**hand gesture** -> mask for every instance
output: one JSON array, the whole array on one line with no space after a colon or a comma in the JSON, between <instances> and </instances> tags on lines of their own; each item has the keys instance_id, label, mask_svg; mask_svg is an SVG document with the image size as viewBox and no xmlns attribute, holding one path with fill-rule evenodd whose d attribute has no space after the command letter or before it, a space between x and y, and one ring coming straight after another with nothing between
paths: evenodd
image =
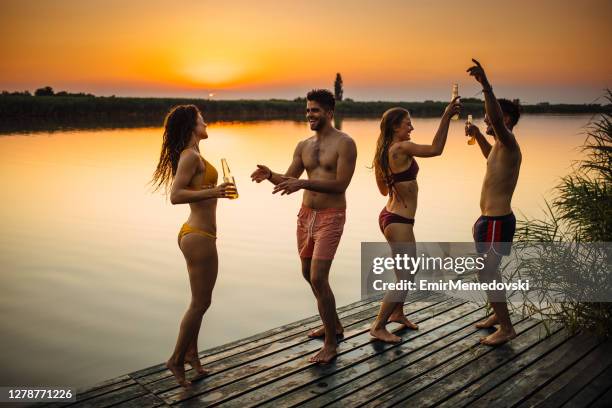
<instances>
[{"instance_id":1,"label":"hand gesture","mask_svg":"<svg viewBox=\"0 0 612 408\"><path fill-rule=\"evenodd\" d=\"M281 195L290 194L299 190L303 188L303 184L302 180L296 178L290 177L283 177L283 181L275 186L272 193L275 194L278 192L281 192Z\"/></svg>"},{"instance_id":2,"label":"hand gesture","mask_svg":"<svg viewBox=\"0 0 612 408\"><path fill-rule=\"evenodd\" d=\"M268 166L258 164L256 169L251 175L251 179L256 182L259 183L262 181L270 178L272 174L271 170L267 167Z\"/></svg>"},{"instance_id":3,"label":"hand gesture","mask_svg":"<svg viewBox=\"0 0 612 408\"><path fill-rule=\"evenodd\" d=\"M484 88L490 88L490 85L487 78L483 68L477 60L473 59L472 60L475 64L475 65L467 69L467 71L469 75L474 77L483 87Z\"/></svg>"},{"instance_id":4,"label":"hand gesture","mask_svg":"<svg viewBox=\"0 0 612 408\"><path fill-rule=\"evenodd\" d=\"M462 106L460 102L459 103L460 96L456 96L450 103L446 108L444 112L444 115L448 117L452 117L455 115L460 113Z\"/></svg>"}]
</instances>

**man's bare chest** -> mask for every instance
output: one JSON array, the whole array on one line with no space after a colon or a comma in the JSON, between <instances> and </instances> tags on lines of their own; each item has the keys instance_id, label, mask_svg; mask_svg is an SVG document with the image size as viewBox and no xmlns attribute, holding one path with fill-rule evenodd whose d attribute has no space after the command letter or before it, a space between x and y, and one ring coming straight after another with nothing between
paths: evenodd
<instances>
[{"instance_id":1,"label":"man's bare chest","mask_svg":"<svg viewBox=\"0 0 612 408\"><path fill-rule=\"evenodd\" d=\"M318 143L310 143L302 150L302 160L306 170L313 170L318 168L322 168L326 171L335 171L337 165L338 155L337 147L334 145L329 145Z\"/></svg>"}]
</instances>

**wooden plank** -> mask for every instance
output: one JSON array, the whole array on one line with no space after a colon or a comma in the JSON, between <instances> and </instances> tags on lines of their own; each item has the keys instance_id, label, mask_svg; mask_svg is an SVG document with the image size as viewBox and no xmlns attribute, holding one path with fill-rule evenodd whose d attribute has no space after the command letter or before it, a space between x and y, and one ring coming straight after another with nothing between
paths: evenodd
<instances>
[{"instance_id":1,"label":"wooden plank","mask_svg":"<svg viewBox=\"0 0 612 408\"><path fill-rule=\"evenodd\" d=\"M497 402L502 401L508 405L518 404L547 384L549 380L563 371L587 354L598 345L599 341L595 336L580 333L543 355L524 369L520 371L518 375L514 375L475 401L471 402L470 407L488 407Z\"/></svg>"},{"instance_id":2,"label":"wooden plank","mask_svg":"<svg viewBox=\"0 0 612 408\"><path fill-rule=\"evenodd\" d=\"M103 392L119 384L128 382L133 383L132 378L128 375L122 375L122 376L111 379L94 384L93 386L85 387L76 390L77 395L82 395L89 394L100 391Z\"/></svg>"},{"instance_id":3,"label":"wooden plank","mask_svg":"<svg viewBox=\"0 0 612 408\"><path fill-rule=\"evenodd\" d=\"M545 341L541 341L529 349L512 359L512 360L489 372L475 381L471 379L470 384L462 389L453 392L446 396L442 402L438 404L438 407L448 408L462 406L469 406L471 402L493 389L497 387L509 378L516 374L543 355L558 347L572 337L563 329L553 333Z\"/></svg>"},{"instance_id":4,"label":"wooden plank","mask_svg":"<svg viewBox=\"0 0 612 408\"><path fill-rule=\"evenodd\" d=\"M398 389L391 390L381 400L375 401L374 405L387 407L404 404L408 401L416 406L422 407L434 405L454 390L461 388L478 378L484 373L491 371L543 340L546 332L538 320L528 319L518 324L515 328L520 328L521 332L517 331L518 336L509 343L496 348L479 344L473 349L453 357L435 368L430 369L425 373L417 378L401 385Z\"/></svg>"},{"instance_id":5,"label":"wooden plank","mask_svg":"<svg viewBox=\"0 0 612 408\"><path fill-rule=\"evenodd\" d=\"M436 343L436 347L444 347L446 337L469 326L482 319L481 313L483 309L470 304L464 304L452 310L421 325L418 331L406 330L401 333L402 342L395 345L387 344L373 340L364 346L350 351L342 355L334 364L325 366L311 366L304 370L288 377L279 380L225 403L224 406L233 407L243 407L256 405L264 407L291 406L302 404L322 394L349 383L349 392L353 381L359 376L386 364L408 353L423 355L426 351L429 344ZM322 399L315 401L314 406L322 406L326 401Z\"/></svg>"},{"instance_id":6,"label":"wooden plank","mask_svg":"<svg viewBox=\"0 0 612 408\"><path fill-rule=\"evenodd\" d=\"M138 384L134 384L129 386L85 400L78 401L71 407L86 408L90 407L95 408L103 408L108 407L145 395L150 393L145 388Z\"/></svg>"},{"instance_id":7,"label":"wooden plank","mask_svg":"<svg viewBox=\"0 0 612 408\"><path fill-rule=\"evenodd\" d=\"M185 402L189 406L197 405L201 406L219 403L242 393L250 389L264 385L268 382L274 381L304 369L312 364L307 361L307 356L312 353L318 351L322 344L321 340L310 340L295 347L264 359L241 366L231 372L225 372L222 378L215 378L207 379L198 384L198 390L190 395L184 392L177 394L175 390L160 395L168 404L195 397ZM369 343L370 337L368 331L372 320L369 319L349 329L339 346L339 353L341 354ZM423 321L453 309L464 302L452 299L444 301L433 306L429 303L422 303L418 302L414 305L417 311L413 311L412 316L415 321Z\"/></svg>"},{"instance_id":8,"label":"wooden plank","mask_svg":"<svg viewBox=\"0 0 612 408\"><path fill-rule=\"evenodd\" d=\"M573 366L568 369L542 389L521 404L520 407L527 407L554 408L561 406L584 388L606 369L612 364L612 340L601 344Z\"/></svg>"},{"instance_id":9,"label":"wooden plank","mask_svg":"<svg viewBox=\"0 0 612 408\"><path fill-rule=\"evenodd\" d=\"M597 402L600 405L605 404L606 401L609 401L609 392L612 387L612 367L609 367L605 370L571 399L563 406L569 408L585 407ZM607 405L608 408L611 405Z\"/></svg>"},{"instance_id":10,"label":"wooden plank","mask_svg":"<svg viewBox=\"0 0 612 408\"><path fill-rule=\"evenodd\" d=\"M341 405L352 406L364 404L369 407L384 401L392 399L394 395L403 389L414 390L409 384L415 384L422 387L427 386L429 378L428 374L449 361L463 355L468 361L476 357L481 353L485 353L491 350L491 347L480 345L479 340L483 336L483 332L469 328L470 332L452 343L431 354L415 363L401 359L377 371L374 378L368 378L369 382L362 384L360 389L344 396L335 403ZM539 323L529 319L518 318L521 320L515 323L515 328L520 335Z\"/></svg>"},{"instance_id":11,"label":"wooden plank","mask_svg":"<svg viewBox=\"0 0 612 408\"><path fill-rule=\"evenodd\" d=\"M68 406L75 404L106 394L116 392L124 388L136 385L136 381L135 381L126 375L105 381L99 383L83 392L76 391L76 401L69 403L53 403L42 405L47 408Z\"/></svg>"},{"instance_id":12,"label":"wooden plank","mask_svg":"<svg viewBox=\"0 0 612 408\"><path fill-rule=\"evenodd\" d=\"M208 357L222 353L226 356L232 355L231 351L242 352L256 346L276 341L284 335L290 333L304 332L316 327L320 324L320 319L318 315L314 315L307 318L278 327L244 338L199 352L201 358ZM358 301L342 307L338 308L338 313L340 318L346 317L372 307L381 299L382 295L378 295L362 300ZM156 365L130 373L131 377L137 379L157 372L166 370L165 364L161 363ZM431 293L427 292L423 292L423 297Z\"/></svg>"},{"instance_id":13,"label":"wooden plank","mask_svg":"<svg viewBox=\"0 0 612 408\"><path fill-rule=\"evenodd\" d=\"M597 398L597 400L588 408L608 408L612 407L612 387L610 387L604 394ZM612 376L612 373L608 374Z\"/></svg>"},{"instance_id":14,"label":"wooden plank","mask_svg":"<svg viewBox=\"0 0 612 408\"><path fill-rule=\"evenodd\" d=\"M161 407L168 407L168 405L164 403L164 401L152 394L147 394L140 397L132 399L125 401L113 406L113 408L126 408Z\"/></svg>"},{"instance_id":15,"label":"wooden plank","mask_svg":"<svg viewBox=\"0 0 612 408\"><path fill-rule=\"evenodd\" d=\"M250 351L219 360L204 360L203 364L212 372L207 377L205 381L247 364L256 364L263 359L277 359L279 355L283 355L295 348L303 348L312 349L313 340L306 336L307 332L301 332L271 344L259 347ZM137 380L143 382L155 393L169 392L174 389L183 392L167 369L166 372L155 374ZM344 335L345 339L351 335L357 327L361 327L366 322L371 321L379 309L376 306L350 316L344 319L345 331ZM430 300L435 299L439 302L448 302L449 298L443 295L433 295L405 306L411 309L426 309L437 305ZM198 389L193 385L191 389ZM191 369L188 374L193 373Z\"/></svg>"}]
</instances>

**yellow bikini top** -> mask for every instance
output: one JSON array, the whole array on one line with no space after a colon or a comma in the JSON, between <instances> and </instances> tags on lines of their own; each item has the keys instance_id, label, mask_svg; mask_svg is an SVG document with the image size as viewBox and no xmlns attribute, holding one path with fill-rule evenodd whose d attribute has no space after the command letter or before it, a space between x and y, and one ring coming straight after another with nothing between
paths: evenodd
<instances>
[{"instance_id":1,"label":"yellow bikini top","mask_svg":"<svg viewBox=\"0 0 612 408\"><path fill-rule=\"evenodd\" d=\"M204 176L202 184L205 185L211 185L216 186L218 178L218 173L215 167L206 160L205 160L203 156L199 155L204 163L205 168L204 171Z\"/></svg>"},{"instance_id":2,"label":"yellow bikini top","mask_svg":"<svg viewBox=\"0 0 612 408\"><path fill-rule=\"evenodd\" d=\"M199 155L204 165L204 177L202 182L202 186L211 185L216 186L218 178L218 173L215 167L206 160L204 158L200 153ZM183 153L185 150L189 150L184 148Z\"/></svg>"}]
</instances>

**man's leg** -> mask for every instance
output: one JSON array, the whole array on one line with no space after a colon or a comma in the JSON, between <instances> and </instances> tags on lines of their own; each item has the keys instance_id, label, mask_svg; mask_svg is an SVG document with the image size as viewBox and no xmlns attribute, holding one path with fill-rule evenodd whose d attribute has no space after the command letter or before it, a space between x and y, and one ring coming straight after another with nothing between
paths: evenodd
<instances>
[{"instance_id":1,"label":"man's leg","mask_svg":"<svg viewBox=\"0 0 612 408\"><path fill-rule=\"evenodd\" d=\"M311 268L312 258L299 258L301 259L302 273L303 277L311 287L312 289L312 286L310 280L310 272Z\"/></svg>"},{"instance_id":2,"label":"man's leg","mask_svg":"<svg viewBox=\"0 0 612 408\"><path fill-rule=\"evenodd\" d=\"M317 300L317 304L324 328L325 336L324 344L322 348L319 352L308 360L316 363L329 363L336 355L337 342L336 333L337 316L336 312L335 299L329 283L329 271L331 266L332 260L327 260L313 259L311 263L311 271L310 280L312 288Z\"/></svg>"},{"instance_id":3,"label":"man's leg","mask_svg":"<svg viewBox=\"0 0 612 408\"><path fill-rule=\"evenodd\" d=\"M481 343L494 346L502 344L516 337L516 333L511 322L507 304L505 290L494 290L492 291L487 291L487 296L493 310L494 314L484 321L477 324L476 327L481 328L487 328L497 324L501 326L491 335L481 338ZM489 251L485 260L485 264L483 269L479 274L479 281L489 283L495 281L502 282L501 274L499 268L502 257L493 251Z\"/></svg>"},{"instance_id":4,"label":"man's leg","mask_svg":"<svg viewBox=\"0 0 612 408\"><path fill-rule=\"evenodd\" d=\"M489 219L484 216L480 216L476 221L472 229L472 233L475 241L477 253L486 257L485 252L491 252L491 242L492 236L490 236ZM484 283L487 279L491 279L488 275L492 274L489 270L498 269L499 263L495 264L496 258L485 258L485 267L478 274L479 280ZM497 324L498 324L497 315L494 313L487 318L475 324L475 327L480 329L485 328L490 328Z\"/></svg>"},{"instance_id":5,"label":"man's leg","mask_svg":"<svg viewBox=\"0 0 612 408\"><path fill-rule=\"evenodd\" d=\"M485 255L484 268L478 273L479 281L482 282L490 282L496 278L496 274L499 274L498 269L501 259L492 251ZM493 327L499 323L497 314L493 307L493 313L487 318L475 324L475 327L480 329ZM491 299L488 292L487 293L488 303L492 306L491 300L498 300L496 299Z\"/></svg>"},{"instance_id":6,"label":"man's leg","mask_svg":"<svg viewBox=\"0 0 612 408\"><path fill-rule=\"evenodd\" d=\"M311 288L316 298L316 294L310 280L312 259L310 258L301 258L302 266L302 274L304 278L307 282ZM325 337L325 328L323 324L320 328L314 329L309 332L308 337L314 338ZM343 335L343 327L341 323L336 310L334 308L334 312L336 317L336 331L337 335Z\"/></svg>"}]
</instances>

